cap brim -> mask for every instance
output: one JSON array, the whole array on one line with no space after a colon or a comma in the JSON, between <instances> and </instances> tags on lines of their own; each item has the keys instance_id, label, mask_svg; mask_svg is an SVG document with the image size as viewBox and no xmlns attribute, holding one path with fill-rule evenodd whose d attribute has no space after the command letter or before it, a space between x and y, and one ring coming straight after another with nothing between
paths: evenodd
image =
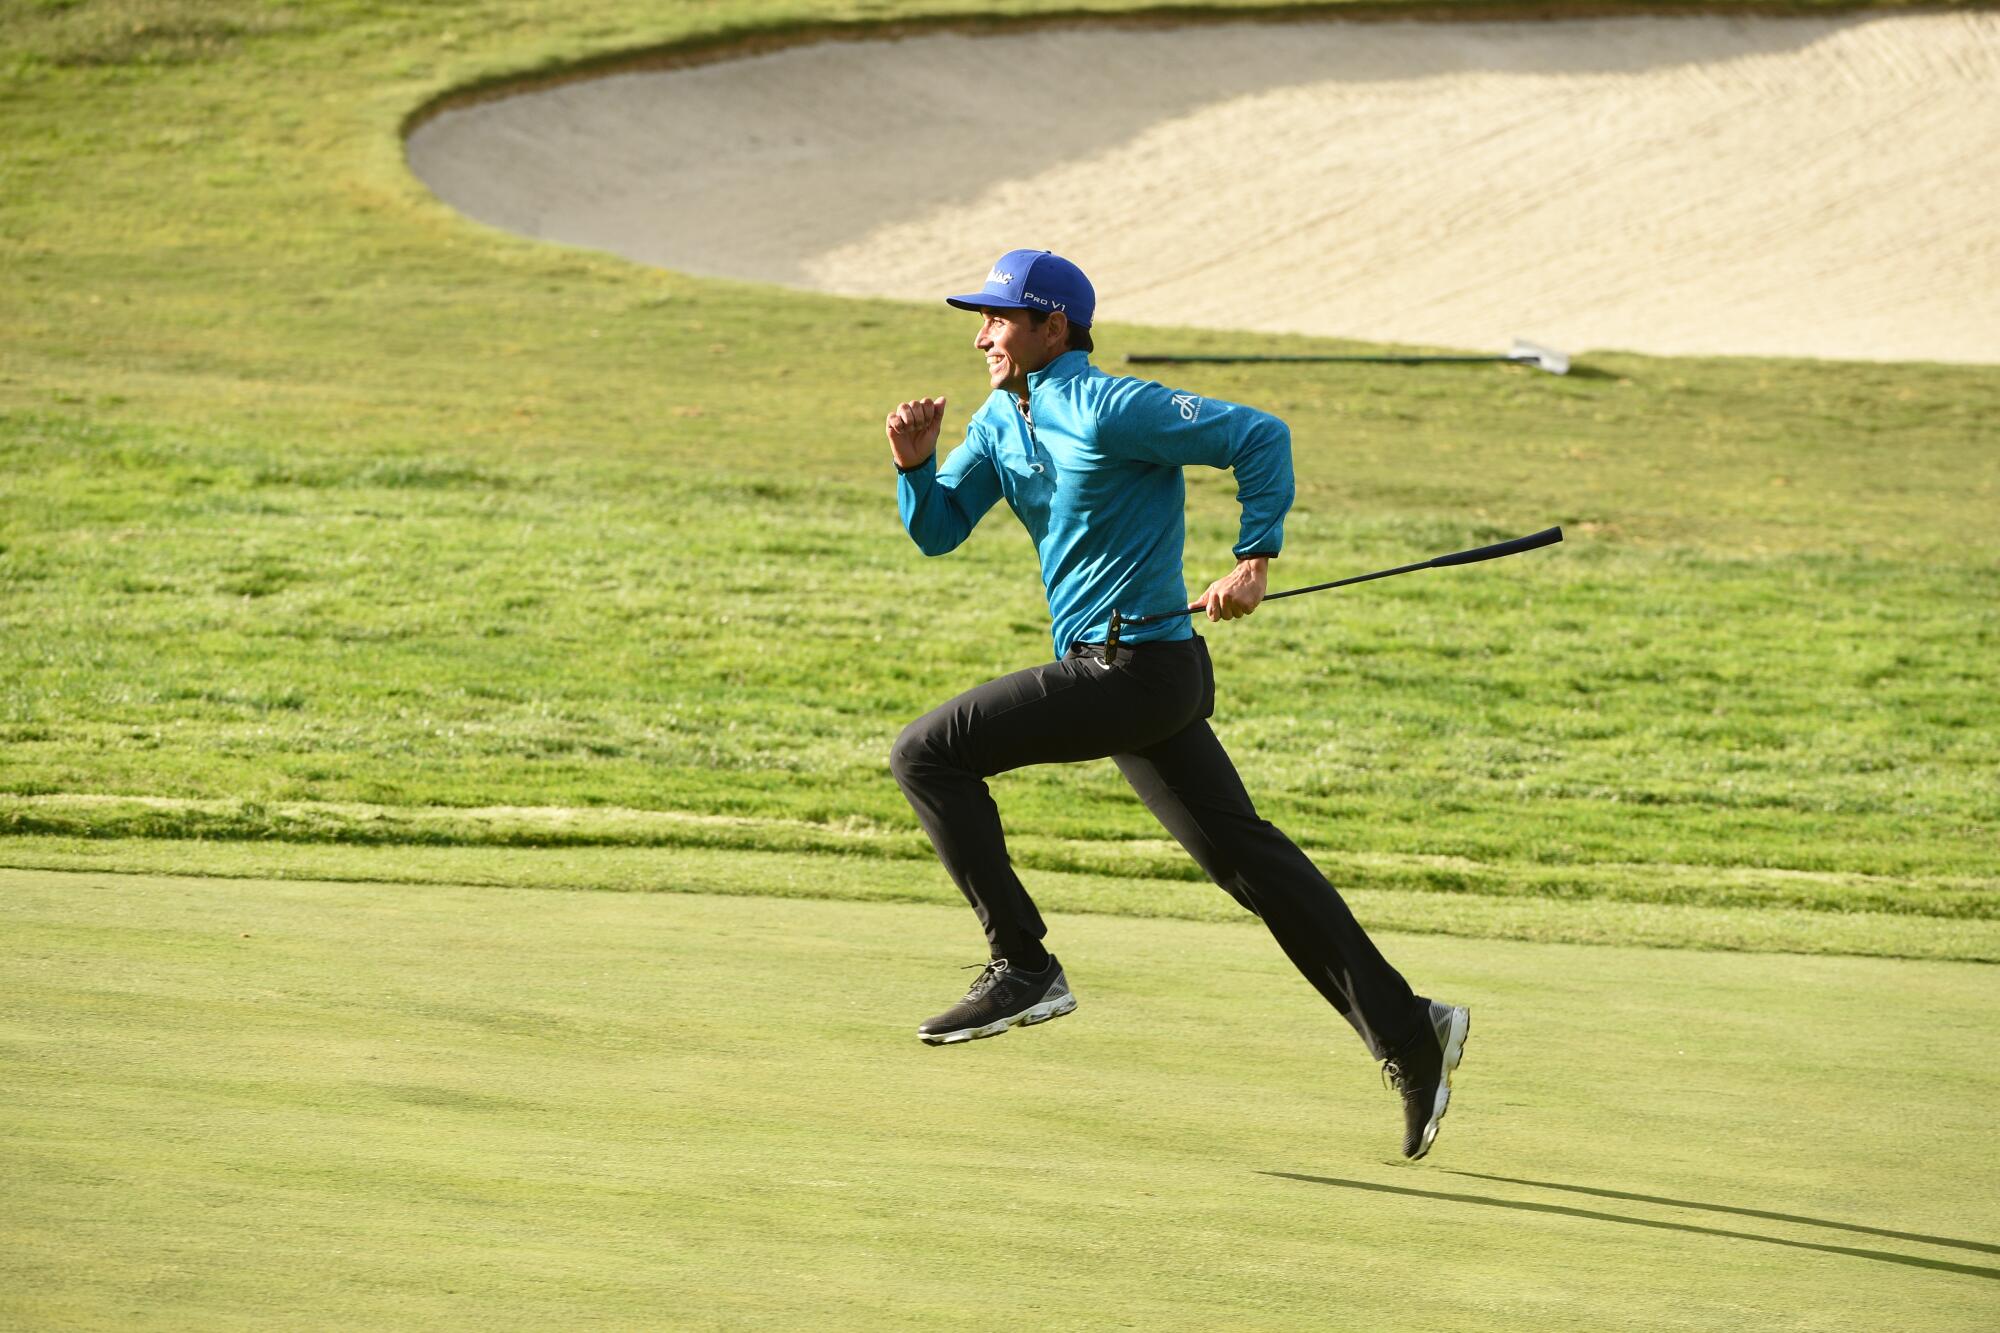
<instances>
[{"instance_id":1,"label":"cap brim","mask_svg":"<svg viewBox=\"0 0 2000 1333\"><path fill-rule=\"evenodd\" d=\"M981 309L1012 309L1043 310L1047 307L1020 300L988 293L979 293L944 298L947 304L960 309L976 312ZM1088 322L1077 320L1072 313L1069 317L1072 325L1079 328L1089 328Z\"/></svg>"},{"instance_id":2,"label":"cap brim","mask_svg":"<svg viewBox=\"0 0 2000 1333\"><path fill-rule=\"evenodd\" d=\"M977 311L983 308L1012 309L1026 309L1031 307L1021 300L994 293L983 292L943 298L949 306L969 311Z\"/></svg>"}]
</instances>

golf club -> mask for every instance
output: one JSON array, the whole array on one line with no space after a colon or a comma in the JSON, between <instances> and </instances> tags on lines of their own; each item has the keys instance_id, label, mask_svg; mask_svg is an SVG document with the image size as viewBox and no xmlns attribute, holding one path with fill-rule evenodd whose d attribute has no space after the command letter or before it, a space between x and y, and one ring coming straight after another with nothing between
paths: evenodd
<instances>
[{"instance_id":1,"label":"golf club","mask_svg":"<svg viewBox=\"0 0 2000 1333\"><path fill-rule=\"evenodd\" d=\"M1560 376L1568 372L1571 360L1565 353L1517 338L1506 355L1195 355L1136 353L1126 355L1127 364L1351 363L1394 364L1465 363L1512 363L1525 364Z\"/></svg>"},{"instance_id":2,"label":"golf club","mask_svg":"<svg viewBox=\"0 0 2000 1333\"><path fill-rule=\"evenodd\" d=\"M1560 542L1564 539L1559 525L1542 531L1483 547L1462 551L1379 571L1270 594L1262 600L1269 601L1317 592L1425 569L1468 564L1513 555ZM1108 666L1116 663L1123 629L1190 615L1203 608L1198 604L1168 611L1137 616L1122 616L1115 608L1111 613L1109 630L1104 647L1104 661Z\"/></svg>"}]
</instances>

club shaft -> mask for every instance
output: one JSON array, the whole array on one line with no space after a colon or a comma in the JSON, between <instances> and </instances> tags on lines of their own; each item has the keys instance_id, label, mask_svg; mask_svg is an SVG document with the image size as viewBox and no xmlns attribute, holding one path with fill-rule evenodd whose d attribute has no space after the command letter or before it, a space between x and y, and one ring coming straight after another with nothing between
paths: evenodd
<instances>
[{"instance_id":1,"label":"club shaft","mask_svg":"<svg viewBox=\"0 0 2000 1333\"><path fill-rule=\"evenodd\" d=\"M1555 526L1536 533L1483 547L1449 554L1388 569L1270 594L1262 600L1269 601L1342 587L1430 568L1447 567L1509 556L1562 541L1561 527ZM1120 618L1121 626L1141 626L1190 615L1204 608L1198 605L1148 615Z\"/></svg>"},{"instance_id":2,"label":"club shaft","mask_svg":"<svg viewBox=\"0 0 2000 1333\"><path fill-rule=\"evenodd\" d=\"M1270 594L1264 600L1272 600L1322 591L1401 574L1431 567L1431 562L1423 561L1384 570Z\"/></svg>"},{"instance_id":3,"label":"club shaft","mask_svg":"<svg viewBox=\"0 0 2000 1333\"><path fill-rule=\"evenodd\" d=\"M1352 363L1375 364L1490 363L1532 360L1529 356L1500 355L1225 355L1128 354L1125 359L1128 364L1142 365L1161 364L1309 364Z\"/></svg>"}]
</instances>

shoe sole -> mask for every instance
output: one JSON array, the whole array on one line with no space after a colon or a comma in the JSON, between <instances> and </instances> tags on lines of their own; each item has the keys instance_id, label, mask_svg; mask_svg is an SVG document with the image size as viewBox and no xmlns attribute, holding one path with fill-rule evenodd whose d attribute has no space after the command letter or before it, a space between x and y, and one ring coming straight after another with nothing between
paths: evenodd
<instances>
[{"instance_id":1,"label":"shoe sole","mask_svg":"<svg viewBox=\"0 0 2000 1333\"><path fill-rule=\"evenodd\" d=\"M1020 1013L981 1027L961 1029L945 1033L918 1033L920 1041L933 1046L958 1043L997 1036L1014 1027L1035 1025L1070 1013L1078 1006L1074 994L1067 994L1058 998L1041 1002Z\"/></svg>"},{"instance_id":2,"label":"shoe sole","mask_svg":"<svg viewBox=\"0 0 2000 1333\"><path fill-rule=\"evenodd\" d=\"M1455 1005L1442 1053L1442 1072L1432 1113L1425 1127L1418 1151L1409 1160L1419 1160L1427 1154L1434 1142L1442 1119L1448 1108L1451 1092L1451 1074L1462 1061L1464 1044L1469 1033L1469 1008Z\"/></svg>"}]
</instances>

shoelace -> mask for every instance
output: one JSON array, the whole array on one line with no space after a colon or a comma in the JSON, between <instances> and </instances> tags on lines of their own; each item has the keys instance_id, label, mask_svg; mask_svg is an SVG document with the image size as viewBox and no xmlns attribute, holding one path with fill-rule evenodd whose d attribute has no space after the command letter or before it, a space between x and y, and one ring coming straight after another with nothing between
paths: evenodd
<instances>
[{"instance_id":1,"label":"shoelace","mask_svg":"<svg viewBox=\"0 0 2000 1333\"><path fill-rule=\"evenodd\" d=\"M999 981L1000 975L1007 967L1007 959L994 959L982 965L967 965L960 970L971 970L976 967L982 968L981 976L975 979L965 997L968 1001L978 998Z\"/></svg>"},{"instance_id":2,"label":"shoelace","mask_svg":"<svg viewBox=\"0 0 2000 1333\"><path fill-rule=\"evenodd\" d=\"M1406 1097L1412 1094L1413 1089L1405 1072L1394 1057L1383 1061L1382 1074L1384 1085Z\"/></svg>"}]
</instances>

